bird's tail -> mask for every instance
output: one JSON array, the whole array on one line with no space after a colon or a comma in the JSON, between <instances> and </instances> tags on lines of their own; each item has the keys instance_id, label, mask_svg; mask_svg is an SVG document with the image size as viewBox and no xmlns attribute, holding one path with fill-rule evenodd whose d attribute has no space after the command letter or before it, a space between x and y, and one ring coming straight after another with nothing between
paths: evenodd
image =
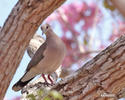
<instances>
[{"instance_id":1,"label":"bird's tail","mask_svg":"<svg viewBox=\"0 0 125 100\"><path fill-rule=\"evenodd\" d=\"M30 82L34 77L28 80L23 82L22 79L25 77L26 73L25 73L23 77L16 83L13 85L12 89L15 91L19 91L20 90Z\"/></svg>"}]
</instances>

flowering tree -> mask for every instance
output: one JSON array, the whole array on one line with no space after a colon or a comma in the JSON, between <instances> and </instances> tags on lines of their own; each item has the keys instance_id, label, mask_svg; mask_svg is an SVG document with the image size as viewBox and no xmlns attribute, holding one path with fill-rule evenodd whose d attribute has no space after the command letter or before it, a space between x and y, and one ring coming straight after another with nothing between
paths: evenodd
<instances>
[{"instance_id":1,"label":"flowering tree","mask_svg":"<svg viewBox=\"0 0 125 100\"><path fill-rule=\"evenodd\" d=\"M64 58L63 66L66 67L70 67L74 65L78 67L82 66L84 62L92 57L93 57L93 52L94 54L99 52L106 47L115 40L123 34L124 34L124 28L125 30L124 23L120 17L117 17L120 19L116 19L115 15L112 14L117 13L119 12L116 12L114 6L110 4L112 2L109 2L106 0L100 2L103 4L103 7L97 5L101 3L97 1L93 2L93 0L89 0L92 2L90 2L79 0L81 2L74 2L64 5L57 10L51 15L47 18L46 22L53 24L53 26L57 27L56 24L60 25L60 27L59 27L62 31L61 37L62 39L65 43L67 47L67 55L65 59ZM107 27L104 28L105 23L107 25L109 24L105 21L109 19L104 18L107 16L103 10L101 10L105 8L105 11L110 11L111 16L110 14L110 21L111 19L113 20L109 23L113 26L109 28L109 31L105 31L108 29L106 29ZM101 36L104 36L105 34L107 38L105 39ZM108 34L105 33L108 32ZM111 12L112 11L114 11L114 12ZM97 41L98 43L95 42Z\"/></svg>"}]
</instances>

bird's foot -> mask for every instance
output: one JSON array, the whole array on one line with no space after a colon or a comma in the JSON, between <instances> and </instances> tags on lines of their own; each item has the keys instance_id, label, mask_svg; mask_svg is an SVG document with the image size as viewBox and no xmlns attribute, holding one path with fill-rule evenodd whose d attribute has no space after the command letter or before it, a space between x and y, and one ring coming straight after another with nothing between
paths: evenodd
<instances>
[{"instance_id":1,"label":"bird's foot","mask_svg":"<svg viewBox=\"0 0 125 100\"><path fill-rule=\"evenodd\" d=\"M48 76L46 79L45 74L42 74L43 80L44 78L44 83L42 83L46 86L51 86L56 85L53 83L55 83L50 75L46 75ZM51 82L48 82L49 81Z\"/></svg>"},{"instance_id":2,"label":"bird's foot","mask_svg":"<svg viewBox=\"0 0 125 100\"><path fill-rule=\"evenodd\" d=\"M48 86L52 86L50 83L46 82L43 83L44 85L50 87Z\"/></svg>"},{"instance_id":3,"label":"bird's foot","mask_svg":"<svg viewBox=\"0 0 125 100\"><path fill-rule=\"evenodd\" d=\"M52 80L50 75L48 75L48 78L51 83L51 86L55 85L53 79Z\"/></svg>"}]
</instances>

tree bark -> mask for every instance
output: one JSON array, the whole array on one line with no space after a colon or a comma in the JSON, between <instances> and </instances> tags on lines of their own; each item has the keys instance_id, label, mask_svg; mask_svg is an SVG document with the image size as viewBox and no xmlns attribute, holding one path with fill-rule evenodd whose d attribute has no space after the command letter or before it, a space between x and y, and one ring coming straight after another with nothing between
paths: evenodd
<instances>
[{"instance_id":1,"label":"tree bark","mask_svg":"<svg viewBox=\"0 0 125 100\"><path fill-rule=\"evenodd\" d=\"M38 28L39 26L46 17L50 14L64 2L67 0L19 0L18 2L13 9L5 23L3 27L0 31L0 99L3 100L3 98L13 76L23 56L25 50L31 38Z\"/></svg>"},{"instance_id":2,"label":"tree bark","mask_svg":"<svg viewBox=\"0 0 125 100\"><path fill-rule=\"evenodd\" d=\"M116 100L119 98L124 97L125 91L125 35L124 35L111 45L87 63L81 68L72 75L67 77L67 78L62 81L57 85L53 88L60 92L64 97L65 100Z\"/></svg>"}]
</instances>

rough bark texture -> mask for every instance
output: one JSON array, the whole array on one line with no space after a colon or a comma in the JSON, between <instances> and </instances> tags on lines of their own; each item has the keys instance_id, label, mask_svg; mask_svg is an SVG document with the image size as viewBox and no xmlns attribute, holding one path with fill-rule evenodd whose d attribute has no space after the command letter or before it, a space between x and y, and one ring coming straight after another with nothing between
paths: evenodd
<instances>
[{"instance_id":1,"label":"rough bark texture","mask_svg":"<svg viewBox=\"0 0 125 100\"><path fill-rule=\"evenodd\" d=\"M0 100L2 100L6 91L15 72L21 60L27 45L28 45L29 41L38 28L40 24L41 24L43 20L66 0L19 0L19 1L15 6L10 14L3 27L0 31Z\"/></svg>"},{"instance_id":2,"label":"rough bark texture","mask_svg":"<svg viewBox=\"0 0 125 100\"><path fill-rule=\"evenodd\" d=\"M58 84L53 88L57 90L64 96L65 100L116 100L119 98L124 97L125 91L125 51L125 35L124 35L114 43L107 48L91 60L87 63L75 73L72 75L68 77Z\"/></svg>"}]
</instances>

